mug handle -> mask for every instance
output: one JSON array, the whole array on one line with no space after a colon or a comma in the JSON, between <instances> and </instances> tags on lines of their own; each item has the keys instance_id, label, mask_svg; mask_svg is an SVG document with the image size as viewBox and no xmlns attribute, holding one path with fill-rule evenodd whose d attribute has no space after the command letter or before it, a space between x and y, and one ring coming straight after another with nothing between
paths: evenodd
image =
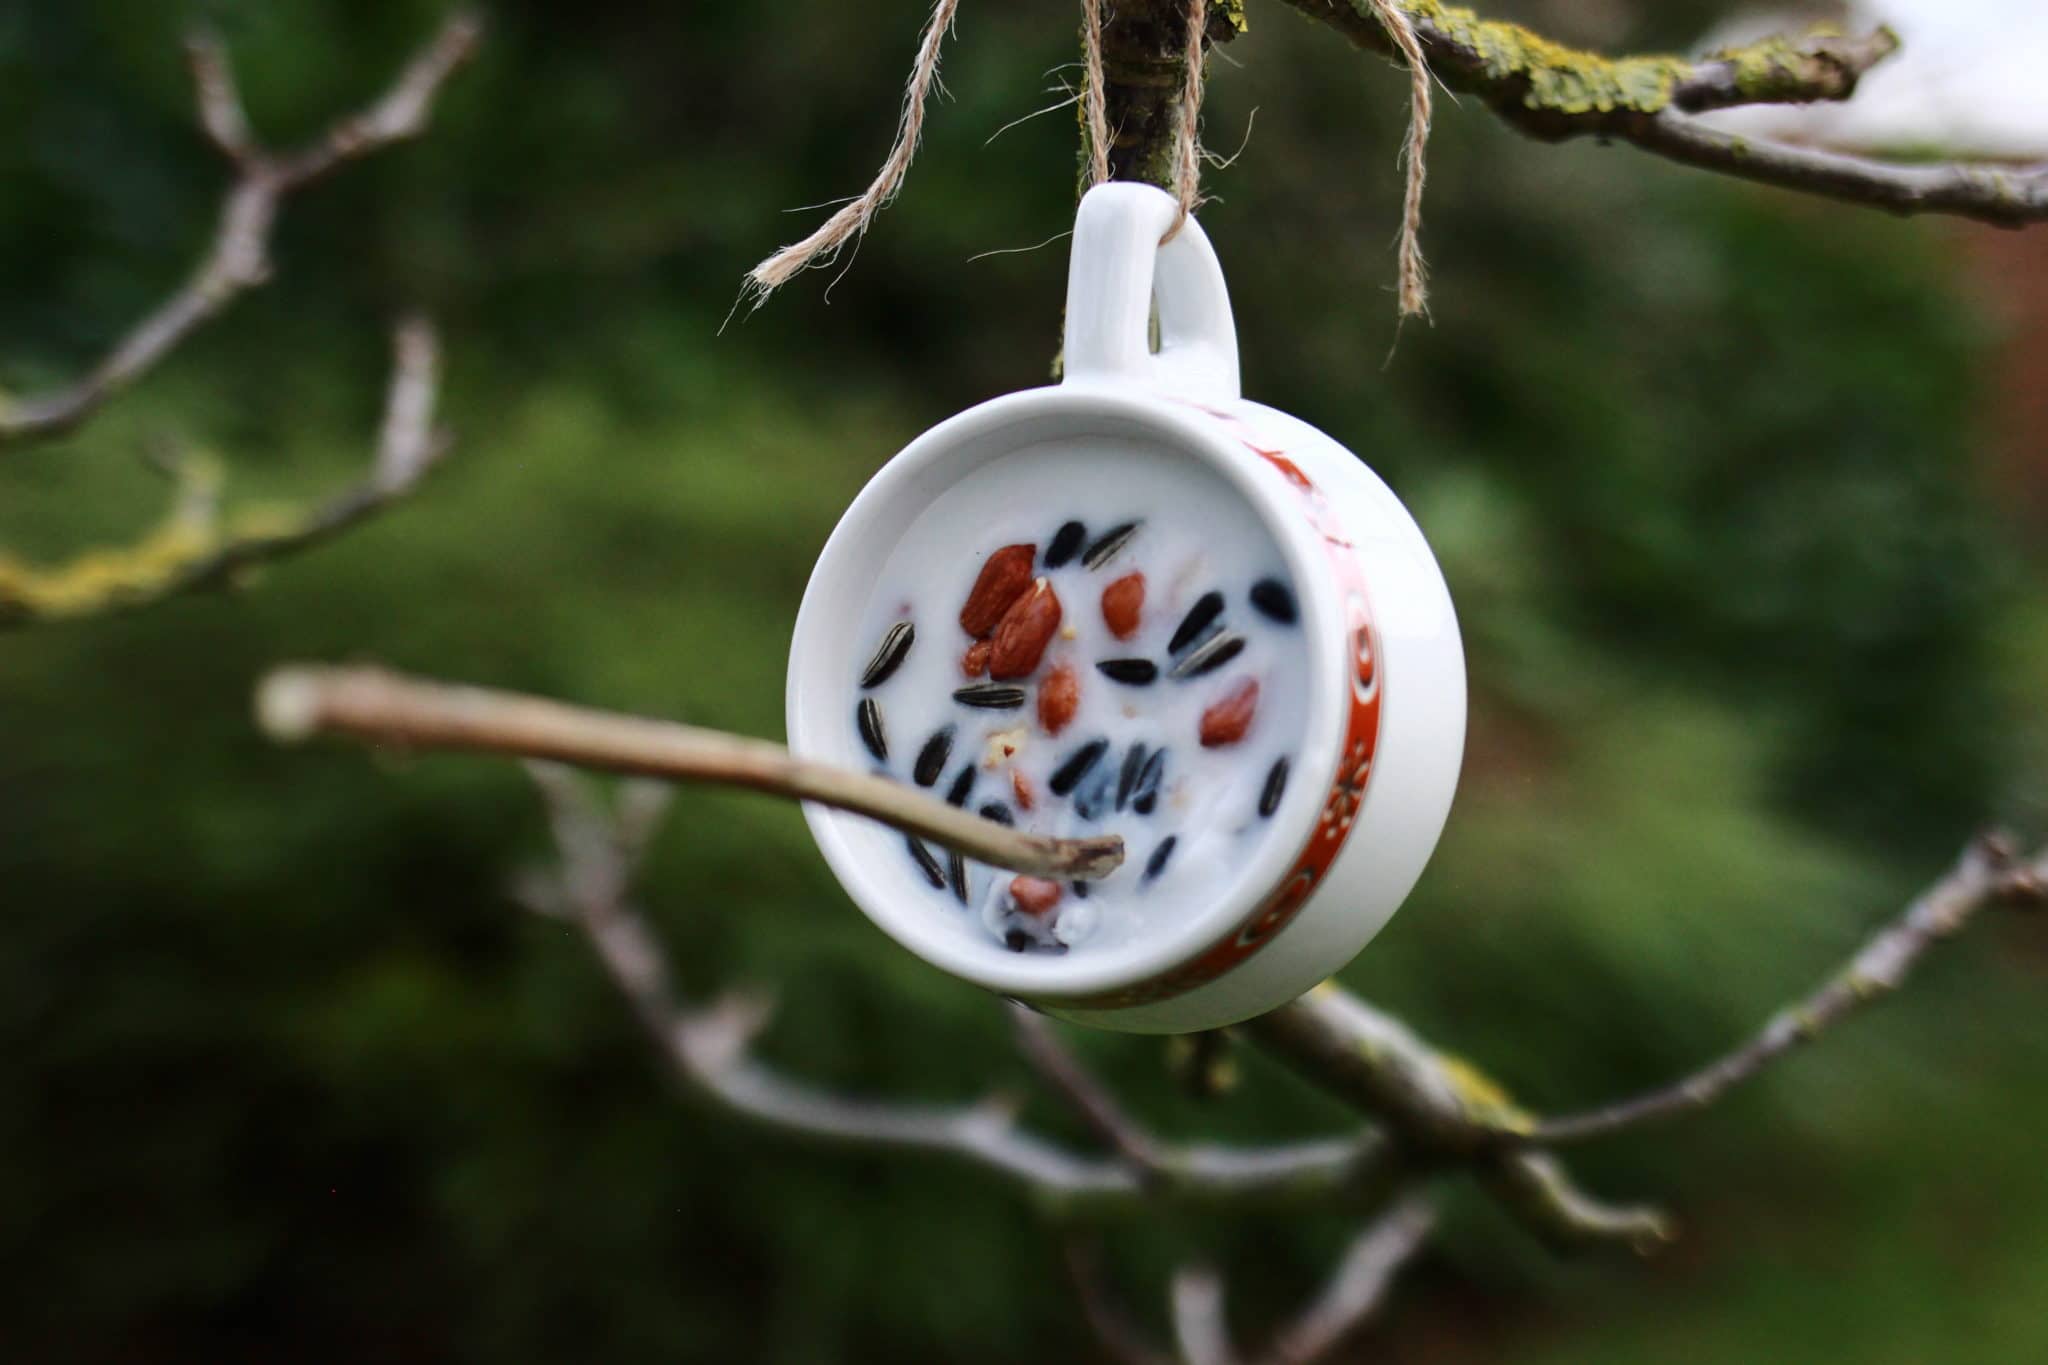
<instances>
[{"instance_id":1,"label":"mug handle","mask_svg":"<svg viewBox=\"0 0 2048 1365\"><path fill-rule=\"evenodd\" d=\"M1072 240L1064 332L1064 383L1135 382L1189 397L1231 402L1240 396L1237 344L1229 300L1218 258L1202 230L1191 215L1170 242L1159 243L1177 213L1177 200L1154 186L1132 182L1110 182L1090 188L1079 204ZM1150 309L1156 293L1161 343L1157 354L1149 350Z\"/></svg>"}]
</instances>

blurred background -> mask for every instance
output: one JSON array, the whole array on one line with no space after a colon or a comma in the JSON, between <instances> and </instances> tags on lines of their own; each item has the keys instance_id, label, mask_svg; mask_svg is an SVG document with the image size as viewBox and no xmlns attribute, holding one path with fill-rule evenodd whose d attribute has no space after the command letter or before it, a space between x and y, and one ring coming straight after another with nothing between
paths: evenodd
<instances>
[{"instance_id":1,"label":"blurred background","mask_svg":"<svg viewBox=\"0 0 2048 1365\"><path fill-rule=\"evenodd\" d=\"M412 504L235 592L0 639L0 1351L34 1361L1092 1360L1050 1229L1010 1187L942 1164L803 1147L681 1103L574 932L516 909L507 882L548 849L536 796L510 763L271 749L248 723L250 682L273 660L355 658L779 737L783 651L810 563L844 504L907 438L965 405L1046 379L1059 327L1065 244L1071 214L1077 137L1070 108L1023 123L1078 54L1073 6L968 4L909 187L842 271L814 273L721 330L745 270L866 183L890 136L924 5L497 2L481 57L450 84L429 138L351 167L285 206L274 278L75 438L0 460L0 546L39 562L134 538L160 517L167 490L139 453L168 438L226 463L230 504L309 499L358 476L369 456L396 314L419 307L442 326L455 453ZM1524 142L1469 102L1439 109L1426 214L1435 322L1396 330L1391 286L1406 78L1275 4L1251 5L1251 32L1213 63L1206 140L1227 155L1204 216L1233 285L1248 393L1322 425L1376 466L1414 509L1446 565L1470 650L1474 720L1459 807L1415 899L1342 979L1544 1109L1603 1099L1705 1058L1831 966L1989 820L2047 825L2048 237L1880 215L1683 172L1628 149ZM2003 1362L2048 1358L2047 925L1995 915L1900 999L1696 1121L1587 1149L1576 1164L1595 1190L1668 1201L1687 1236L1656 1262L1555 1261L1483 1202L1465 1198L1358 1358L1466 1362ZM75 373L182 277L211 231L224 169L196 135L179 34L203 17L227 37L258 129L285 145L364 101L443 17L431 0L11 0L0 4L0 388L29 393ZM689 985L770 984L783 1005L765 1054L828 1084L941 1100L1029 1086L994 1001L911 961L838 893L790 806L686 790L654 852L643 897ZM1305 1296L1350 1230L1338 1220L1154 1216L1104 1229L1116 1276L1143 1303L1192 1250L1220 1259L1248 1335ZM1246 1137L1336 1131L1344 1115L1253 1055L1230 1098L1198 1103L1170 1084L1158 1039L1078 1040L1165 1130ZM1721 5L1554 1L1493 6L1574 42L1686 47L1729 16Z\"/></svg>"}]
</instances>

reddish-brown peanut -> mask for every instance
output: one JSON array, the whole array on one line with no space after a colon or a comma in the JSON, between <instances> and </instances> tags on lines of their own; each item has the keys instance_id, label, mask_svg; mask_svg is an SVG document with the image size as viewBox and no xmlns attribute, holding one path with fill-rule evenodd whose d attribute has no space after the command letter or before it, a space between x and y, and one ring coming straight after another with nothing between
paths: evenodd
<instances>
[{"instance_id":1,"label":"reddish-brown peanut","mask_svg":"<svg viewBox=\"0 0 2048 1365\"><path fill-rule=\"evenodd\" d=\"M1018 876L1011 881L1009 889L1010 897L1020 912L1036 917L1042 917L1055 908L1064 893L1058 882L1030 876Z\"/></svg>"},{"instance_id":2,"label":"reddish-brown peanut","mask_svg":"<svg viewBox=\"0 0 2048 1365\"><path fill-rule=\"evenodd\" d=\"M1063 616L1061 602L1046 579L1040 577L1008 610L995 628L988 664L989 676L995 680L1014 680L1027 677L1036 670L1048 645L1058 630Z\"/></svg>"},{"instance_id":3,"label":"reddish-brown peanut","mask_svg":"<svg viewBox=\"0 0 2048 1365\"><path fill-rule=\"evenodd\" d=\"M980 638L988 636L1008 610L1031 586L1036 547L1030 544L1015 544L998 549L986 560L960 612L959 622L968 635Z\"/></svg>"},{"instance_id":4,"label":"reddish-brown peanut","mask_svg":"<svg viewBox=\"0 0 2048 1365\"><path fill-rule=\"evenodd\" d=\"M1237 743L1245 736L1255 716L1260 689L1257 680L1247 678L1239 682L1203 712L1200 722L1199 739L1203 747L1221 747Z\"/></svg>"},{"instance_id":5,"label":"reddish-brown peanut","mask_svg":"<svg viewBox=\"0 0 2048 1365\"><path fill-rule=\"evenodd\" d=\"M1073 719L1079 705L1079 676L1071 665L1061 663L1051 671L1039 688L1037 701L1038 719L1048 735L1057 736Z\"/></svg>"},{"instance_id":6,"label":"reddish-brown peanut","mask_svg":"<svg viewBox=\"0 0 2048 1365\"><path fill-rule=\"evenodd\" d=\"M1101 611L1104 622L1118 640L1130 640L1138 632L1145 595L1146 581L1143 572L1132 572L1119 578L1105 587L1101 595Z\"/></svg>"}]
</instances>

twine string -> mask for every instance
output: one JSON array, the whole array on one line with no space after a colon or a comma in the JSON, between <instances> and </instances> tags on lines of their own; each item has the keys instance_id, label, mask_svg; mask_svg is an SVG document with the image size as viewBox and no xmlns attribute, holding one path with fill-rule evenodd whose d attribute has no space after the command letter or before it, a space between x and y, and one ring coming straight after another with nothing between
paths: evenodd
<instances>
[{"instance_id":1,"label":"twine string","mask_svg":"<svg viewBox=\"0 0 2048 1365\"><path fill-rule=\"evenodd\" d=\"M773 291L809 267L831 261L847 243L865 231L875 214L897 195L914 157L923 127L928 96L936 83L941 47L954 22L959 0L936 0L908 80L896 139L871 185L860 195L848 202L810 235L776 252L749 272L748 285L756 294L756 306Z\"/></svg>"},{"instance_id":2,"label":"twine string","mask_svg":"<svg viewBox=\"0 0 2048 1365\"><path fill-rule=\"evenodd\" d=\"M1409 123L1401 154L1405 169L1403 208L1397 248L1398 308L1402 317L1427 315L1427 270L1420 239L1426 168L1425 150L1433 115L1432 88L1426 60L1412 21L1395 0L1370 0L1374 13L1411 74ZM1199 183L1202 154L1199 143L1199 120L1203 88L1203 41L1208 0L1189 0L1184 59L1184 77L1176 145L1174 188L1178 205L1175 221L1161 242L1170 241L1200 201ZM1086 91L1083 102L1090 156L1090 185L1110 179L1109 151L1110 141L1105 103L1102 36L1104 0L1082 0Z\"/></svg>"},{"instance_id":3,"label":"twine string","mask_svg":"<svg viewBox=\"0 0 2048 1365\"><path fill-rule=\"evenodd\" d=\"M1401 317L1424 316L1427 312L1426 264L1420 244L1422 200L1426 175L1425 149L1433 115L1431 80L1419 39L1407 14L1392 0L1371 0L1373 9L1408 68L1411 80L1410 118L1402 153L1406 171L1402 219L1398 247L1398 306Z\"/></svg>"},{"instance_id":4,"label":"twine string","mask_svg":"<svg viewBox=\"0 0 2048 1365\"><path fill-rule=\"evenodd\" d=\"M1089 186L1107 182L1110 178L1109 143L1104 91L1104 66L1102 46L1103 0L1082 0L1085 83L1083 95L1085 123L1089 147Z\"/></svg>"}]
</instances>

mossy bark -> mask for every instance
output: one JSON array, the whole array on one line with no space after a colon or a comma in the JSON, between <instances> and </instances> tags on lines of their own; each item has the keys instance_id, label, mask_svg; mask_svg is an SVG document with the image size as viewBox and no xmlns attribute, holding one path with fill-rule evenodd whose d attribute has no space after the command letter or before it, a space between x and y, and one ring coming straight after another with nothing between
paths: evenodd
<instances>
[{"instance_id":1,"label":"mossy bark","mask_svg":"<svg viewBox=\"0 0 2048 1365\"><path fill-rule=\"evenodd\" d=\"M1174 188L1177 138L1186 76L1187 0L1124 0L1107 15L1103 33L1105 119L1110 132L1109 162L1111 179L1143 181L1170 190ZM1211 46L1235 38L1246 26L1242 0L1210 0L1203 35L1203 60ZM1081 171L1084 187L1089 163L1090 134L1084 112L1081 118Z\"/></svg>"}]
</instances>

